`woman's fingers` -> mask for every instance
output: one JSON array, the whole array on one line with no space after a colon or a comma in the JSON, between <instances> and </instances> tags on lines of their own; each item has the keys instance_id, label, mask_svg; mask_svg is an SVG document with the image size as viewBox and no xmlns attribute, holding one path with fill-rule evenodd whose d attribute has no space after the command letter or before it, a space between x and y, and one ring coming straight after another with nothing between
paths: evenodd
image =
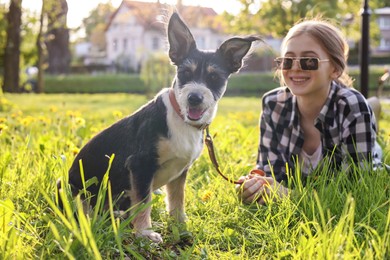
<instances>
[{"instance_id":1,"label":"woman's fingers","mask_svg":"<svg viewBox=\"0 0 390 260\"><path fill-rule=\"evenodd\" d=\"M264 204L267 199L266 197L271 196L275 192L281 196L288 194L288 189L282 186L271 177L264 177L258 174L248 174L250 175L240 177L239 180L243 182L242 184L236 185L236 189L241 200L245 203L251 203L255 201L260 204Z\"/></svg>"},{"instance_id":2,"label":"woman's fingers","mask_svg":"<svg viewBox=\"0 0 390 260\"><path fill-rule=\"evenodd\" d=\"M250 203L254 201L260 196L261 196L261 189L264 183L265 183L264 180L256 178L251 178L248 176L246 177L242 185L237 185L236 188L237 189L242 200L246 203Z\"/></svg>"}]
</instances>

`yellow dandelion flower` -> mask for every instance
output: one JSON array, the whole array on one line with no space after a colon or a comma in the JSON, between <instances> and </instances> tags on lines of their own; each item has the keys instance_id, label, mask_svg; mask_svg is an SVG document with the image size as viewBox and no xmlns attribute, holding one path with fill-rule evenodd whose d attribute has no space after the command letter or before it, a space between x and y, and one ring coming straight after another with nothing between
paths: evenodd
<instances>
[{"instance_id":1,"label":"yellow dandelion flower","mask_svg":"<svg viewBox=\"0 0 390 260\"><path fill-rule=\"evenodd\" d=\"M49 111L54 113L58 111L58 108L55 106L51 106L49 109Z\"/></svg>"},{"instance_id":2,"label":"yellow dandelion flower","mask_svg":"<svg viewBox=\"0 0 390 260\"><path fill-rule=\"evenodd\" d=\"M75 126L80 127L85 127L85 119L81 117L76 117L75 116L74 121Z\"/></svg>"},{"instance_id":3,"label":"yellow dandelion flower","mask_svg":"<svg viewBox=\"0 0 390 260\"><path fill-rule=\"evenodd\" d=\"M23 115L23 112L21 111L15 111L17 112L13 112L11 115L12 118L17 118Z\"/></svg>"},{"instance_id":4,"label":"yellow dandelion flower","mask_svg":"<svg viewBox=\"0 0 390 260\"><path fill-rule=\"evenodd\" d=\"M72 151L73 156L74 155L77 155L79 153L80 149L81 148L79 148L75 146L74 146L71 151Z\"/></svg>"},{"instance_id":5,"label":"yellow dandelion flower","mask_svg":"<svg viewBox=\"0 0 390 260\"><path fill-rule=\"evenodd\" d=\"M7 119L3 117L0 117L0 123L4 123L7 122Z\"/></svg>"},{"instance_id":6,"label":"yellow dandelion flower","mask_svg":"<svg viewBox=\"0 0 390 260\"><path fill-rule=\"evenodd\" d=\"M212 192L208 190L204 191L206 192L203 192L201 199L203 202L204 202L210 199L212 195Z\"/></svg>"},{"instance_id":7,"label":"yellow dandelion flower","mask_svg":"<svg viewBox=\"0 0 390 260\"><path fill-rule=\"evenodd\" d=\"M31 116L26 116L26 117L19 119L19 122L22 124L20 125L27 126L28 126L35 121L35 118Z\"/></svg>"},{"instance_id":8,"label":"yellow dandelion flower","mask_svg":"<svg viewBox=\"0 0 390 260\"><path fill-rule=\"evenodd\" d=\"M113 111L113 116L117 118L119 118L123 117L123 113L121 111L117 110L118 111Z\"/></svg>"},{"instance_id":9,"label":"yellow dandelion flower","mask_svg":"<svg viewBox=\"0 0 390 260\"><path fill-rule=\"evenodd\" d=\"M79 154L78 153L80 149L80 148L77 147L77 145L75 145L72 141L68 140L67 142L66 140L65 146L69 152L70 151L73 155Z\"/></svg>"},{"instance_id":10,"label":"yellow dandelion flower","mask_svg":"<svg viewBox=\"0 0 390 260\"><path fill-rule=\"evenodd\" d=\"M6 124L0 123L0 134L4 131L8 129L8 126Z\"/></svg>"},{"instance_id":11,"label":"yellow dandelion flower","mask_svg":"<svg viewBox=\"0 0 390 260\"><path fill-rule=\"evenodd\" d=\"M78 111L73 111L70 110L66 111L66 116L73 118L74 117L80 117L81 115L82 114Z\"/></svg>"},{"instance_id":12,"label":"yellow dandelion flower","mask_svg":"<svg viewBox=\"0 0 390 260\"><path fill-rule=\"evenodd\" d=\"M102 130L94 126L92 128L91 126L90 132L93 134L95 134L101 131Z\"/></svg>"},{"instance_id":13,"label":"yellow dandelion flower","mask_svg":"<svg viewBox=\"0 0 390 260\"><path fill-rule=\"evenodd\" d=\"M51 122L51 118L47 117L40 115L42 116L38 116L38 121L43 123L46 124L50 124Z\"/></svg>"}]
</instances>

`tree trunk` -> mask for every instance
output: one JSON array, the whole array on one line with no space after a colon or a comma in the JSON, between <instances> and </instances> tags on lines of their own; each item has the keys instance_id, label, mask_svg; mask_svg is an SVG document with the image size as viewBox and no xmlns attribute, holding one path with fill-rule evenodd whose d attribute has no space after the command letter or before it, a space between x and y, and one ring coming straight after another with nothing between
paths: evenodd
<instances>
[{"instance_id":1,"label":"tree trunk","mask_svg":"<svg viewBox=\"0 0 390 260\"><path fill-rule=\"evenodd\" d=\"M43 35L43 27L45 12L45 0L42 0L42 5L40 18L39 31L36 44L37 46L37 65L38 69L37 82L37 90L36 88L37 93L42 93L44 90L44 70L45 48L42 35Z\"/></svg>"},{"instance_id":2,"label":"tree trunk","mask_svg":"<svg viewBox=\"0 0 390 260\"><path fill-rule=\"evenodd\" d=\"M52 7L48 14L48 30L46 40L46 44L48 55L48 67L47 72L51 74L63 74L69 73L70 62L71 60L71 56L69 48L69 31L66 25L66 18L68 10L68 6L66 0L59 0L54 2Z\"/></svg>"},{"instance_id":3,"label":"tree trunk","mask_svg":"<svg viewBox=\"0 0 390 260\"><path fill-rule=\"evenodd\" d=\"M5 49L4 54L4 80L2 88L4 92L10 92L12 93L19 92L19 86L20 48L21 39L20 35L21 17L22 12L21 9L22 0L11 0L8 14L7 15L7 37Z\"/></svg>"}]
</instances>

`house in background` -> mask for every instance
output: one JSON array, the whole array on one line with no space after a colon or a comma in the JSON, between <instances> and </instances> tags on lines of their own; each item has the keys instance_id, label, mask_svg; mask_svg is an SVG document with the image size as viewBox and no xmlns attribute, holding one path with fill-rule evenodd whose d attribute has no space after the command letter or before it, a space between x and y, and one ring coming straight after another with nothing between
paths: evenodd
<instances>
[{"instance_id":1,"label":"house in background","mask_svg":"<svg viewBox=\"0 0 390 260\"><path fill-rule=\"evenodd\" d=\"M382 54L390 54L390 7L384 7L386 8L382 8L374 10L374 11L377 16L377 22L379 26L380 32L380 43L378 47L374 50L374 53L379 55Z\"/></svg>"},{"instance_id":2,"label":"house in background","mask_svg":"<svg viewBox=\"0 0 390 260\"><path fill-rule=\"evenodd\" d=\"M106 28L106 63L116 70L127 72L139 72L142 62L147 59L150 54L156 52L167 52L168 46L166 32L167 14L173 7L156 1L158 2L144 2L124 0L112 16ZM200 49L216 49L222 42L228 38L215 23L216 12L211 8L196 6L188 6L180 5L176 7L180 15L189 27Z\"/></svg>"},{"instance_id":3,"label":"house in background","mask_svg":"<svg viewBox=\"0 0 390 260\"><path fill-rule=\"evenodd\" d=\"M83 59L83 64L90 71L133 72L139 72L143 62L152 54L158 52L162 52L167 53L168 47L166 32L166 28L169 11L175 8L189 27L200 49L215 49L225 40L231 36L225 33L221 24L218 24L217 14L212 8L197 6L186 6L179 3L175 6L160 3L160 1L150 2L146 2L127 0L123 0L108 22L105 33L106 45L105 51L95 52L93 46L88 45L78 46L80 48L76 52L76 57ZM381 39L378 47L372 49L373 56L383 56L387 57L390 53L390 7L383 8L374 10L380 30L380 35ZM246 61L246 66L240 71L258 71L271 70L273 65L273 56L269 56L264 57L252 57ZM270 50L278 53L282 39L266 38L265 41Z\"/></svg>"}]
</instances>

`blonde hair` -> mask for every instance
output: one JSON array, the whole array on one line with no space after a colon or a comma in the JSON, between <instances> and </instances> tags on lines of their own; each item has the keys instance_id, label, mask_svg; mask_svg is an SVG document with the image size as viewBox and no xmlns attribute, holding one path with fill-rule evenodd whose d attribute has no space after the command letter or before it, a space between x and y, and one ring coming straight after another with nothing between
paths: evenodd
<instances>
[{"instance_id":1,"label":"blonde hair","mask_svg":"<svg viewBox=\"0 0 390 260\"><path fill-rule=\"evenodd\" d=\"M335 26L328 21L323 20L319 18L309 20L303 20L294 25L289 31L283 41L281 47L281 53L285 47L288 41L293 38L303 34L307 34L320 44L324 51L328 54L330 61L336 70L340 72L340 76L335 80L349 87L352 87L353 79L347 74L347 62L349 50L349 47L341 31ZM282 84L284 84L281 75L279 70L279 77Z\"/></svg>"}]
</instances>

